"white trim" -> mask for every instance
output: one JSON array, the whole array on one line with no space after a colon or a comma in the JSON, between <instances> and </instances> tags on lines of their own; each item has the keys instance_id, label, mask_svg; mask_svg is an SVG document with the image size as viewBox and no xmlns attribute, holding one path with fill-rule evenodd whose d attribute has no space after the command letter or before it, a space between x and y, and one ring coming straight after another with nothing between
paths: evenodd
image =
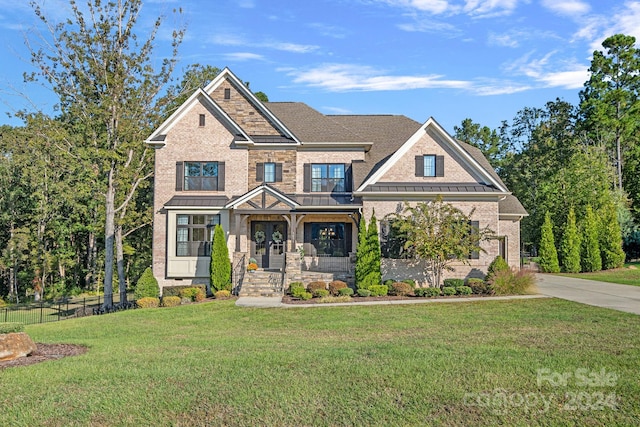
<instances>
[{"instance_id":1,"label":"white trim","mask_svg":"<svg viewBox=\"0 0 640 427\"><path fill-rule=\"evenodd\" d=\"M301 206L298 203L276 190L275 190L266 184L262 184L238 198L228 203L224 208L231 209L237 209L241 205L249 201L258 195L265 192L270 194L280 201L288 205L292 208L297 208Z\"/></svg>"},{"instance_id":2,"label":"white trim","mask_svg":"<svg viewBox=\"0 0 640 427\"><path fill-rule=\"evenodd\" d=\"M437 132L444 138L444 142L449 144L463 159L466 162L490 183L503 192L507 193L509 191L497 181L462 148L431 116L387 161L353 193L362 195L362 191L368 186L377 183L397 162L401 158L427 133L428 128L432 127Z\"/></svg>"}]
</instances>

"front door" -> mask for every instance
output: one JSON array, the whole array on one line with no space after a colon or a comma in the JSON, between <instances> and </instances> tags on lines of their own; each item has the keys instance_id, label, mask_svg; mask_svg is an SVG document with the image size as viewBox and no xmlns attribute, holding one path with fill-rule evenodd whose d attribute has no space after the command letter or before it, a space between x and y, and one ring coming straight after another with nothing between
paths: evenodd
<instances>
[{"instance_id":1,"label":"front door","mask_svg":"<svg viewBox=\"0 0 640 427\"><path fill-rule=\"evenodd\" d=\"M255 258L259 267L265 269L282 269L284 265L284 257L287 239L287 233L286 222L266 221L253 221L251 224L251 257Z\"/></svg>"}]
</instances>

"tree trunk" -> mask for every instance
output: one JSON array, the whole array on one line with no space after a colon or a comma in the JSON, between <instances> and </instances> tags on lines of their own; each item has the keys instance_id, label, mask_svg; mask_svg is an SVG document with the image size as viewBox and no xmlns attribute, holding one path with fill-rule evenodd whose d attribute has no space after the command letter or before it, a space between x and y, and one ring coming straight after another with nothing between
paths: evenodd
<instances>
[{"instance_id":1,"label":"tree trunk","mask_svg":"<svg viewBox=\"0 0 640 427\"><path fill-rule=\"evenodd\" d=\"M115 227L115 191L113 175L115 173L113 165L108 174L108 184L105 201L106 214L105 223L105 264L104 287L104 300L103 307L111 307L113 304L113 275L114 253Z\"/></svg>"},{"instance_id":2,"label":"tree trunk","mask_svg":"<svg viewBox=\"0 0 640 427\"><path fill-rule=\"evenodd\" d=\"M126 289L127 291L126 277L124 269L123 243L122 230L121 226L117 225L115 230L116 258L117 271L118 277L120 300L121 304L127 302L127 296Z\"/></svg>"}]
</instances>

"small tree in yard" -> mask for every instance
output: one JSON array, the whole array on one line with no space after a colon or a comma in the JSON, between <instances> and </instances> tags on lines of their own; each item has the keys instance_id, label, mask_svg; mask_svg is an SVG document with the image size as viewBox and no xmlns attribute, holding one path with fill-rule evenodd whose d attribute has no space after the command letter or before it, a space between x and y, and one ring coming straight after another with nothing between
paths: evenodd
<instances>
[{"instance_id":1,"label":"small tree in yard","mask_svg":"<svg viewBox=\"0 0 640 427\"><path fill-rule=\"evenodd\" d=\"M419 203L414 207L405 202L405 207L402 213L389 215L390 219L396 222L400 231L407 236L405 247L414 258L424 260L429 264L430 279L432 286L441 287L442 275L445 270L453 270L452 263L461 262L468 264L469 255L474 252L486 252L480 246L480 241L488 238L493 232L486 228L480 229L471 225L471 218L473 210L468 216L452 205L444 202L439 195L434 201L427 203Z\"/></svg>"},{"instance_id":2,"label":"small tree in yard","mask_svg":"<svg viewBox=\"0 0 640 427\"><path fill-rule=\"evenodd\" d=\"M368 236L366 222L364 217L361 217L358 226L358 240L356 254L355 273L355 282L358 289L360 289L363 283L363 280L366 275L367 270L366 259L368 257L364 256L368 253Z\"/></svg>"},{"instance_id":3,"label":"small tree in yard","mask_svg":"<svg viewBox=\"0 0 640 427\"><path fill-rule=\"evenodd\" d=\"M600 235L599 241L600 245L602 264L603 269L621 268L624 264L625 256L622 246L622 237L621 228L617 216L616 208L612 203L608 203L601 208L599 216L601 220Z\"/></svg>"},{"instance_id":4,"label":"small tree in yard","mask_svg":"<svg viewBox=\"0 0 640 427\"><path fill-rule=\"evenodd\" d=\"M151 297L155 298L159 297L159 288L158 283L153 274L151 268L147 268L138 280L135 288L134 295L137 300L147 297Z\"/></svg>"},{"instance_id":5,"label":"small tree in yard","mask_svg":"<svg viewBox=\"0 0 640 427\"><path fill-rule=\"evenodd\" d=\"M602 262L599 244L598 227L598 223L594 213L590 205L587 205L586 210L586 214L583 221L581 229L583 238L582 243L582 272L590 272L602 270Z\"/></svg>"},{"instance_id":6,"label":"small tree in yard","mask_svg":"<svg viewBox=\"0 0 640 427\"><path fill-rule=\"evenodd\" d=\"M553 230L553 226L549 212L546 212L544 222L541 231L541 237L539 253L539 264L542 272L552 273L556 273L560 271L557 251L555 245L555 240Z\"/></svg>"},{"instance_id":7,"label":"small tree in yard","mask_svg":"<svg viewBox=\"0 0 640 427\"><path fill-rule=\"evenodd\" d=\"M381 254L376 217L374 212L370 220L368 228L363 217L359 223L358 242L358 246L356 254L356 264L355 269L356 283L357 289L368 289L373 285L379 285L381 282Z\"/></svg>"},{"instance_id":8,"label":"small tree in yard","mask_svg":"<svg viewBox=\"0 0 640 427\"><path fill-rule=\"evenodd\" d=\"M577 226L575 213L573 207L571 207L568 213L565 228L560 246L560 252L563 272L576 273L580 272L581 267L580 262L580 251L581 241Z\"/></svg>"},{"instance_id":9,"label":"small tree in yard","mask_svg":"<svg viewBox=\"0 0 640 427\"><path fill-rule=\"evenodd\" d=\"M219 224L215 226L212 245L210 271L210 280L209 289L207 289L207 294L210 295L214 292L222 290L231 290L231 267L225 233L221 225Z\"/></svg>"}]
</instances>

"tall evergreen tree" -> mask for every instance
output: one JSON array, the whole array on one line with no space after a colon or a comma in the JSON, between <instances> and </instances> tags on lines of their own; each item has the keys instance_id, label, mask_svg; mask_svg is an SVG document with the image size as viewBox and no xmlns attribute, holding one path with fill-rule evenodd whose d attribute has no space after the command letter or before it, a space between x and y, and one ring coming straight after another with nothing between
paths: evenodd
<instances>
[{"instance_id":1,"label":"tall evergreen tree","mask_svg":"<svg viewBox=\"0 0 640 427\"><path fill-rule=\"evenodd\" d=\"M363 280L367 273L368 269L366 262L368 251L368 232L365 218L361 216L358 226L358 240L356 252L355 275L355 282L357 287L360 288L363 283Z\"/></svg>"},{"instance_id":2,"label":"tall evergreen tree","mask_svg":"<svg viewBox=\"0 0 640 427\"><path fill-rule=\"evenodd\" d=\"M372 285L377 285L382 282L381 269L381 252L378 229L376 216L373 211L367 230L367 246L368 250L367 261L367 272L363 279L366 287L370 287Z\"/></svg>"},{"instance_id":3,"label":"tall evergreen tree","mask_svg":"<svg viewBox=\"0 0 640 427\"><path fill-rule=\"evenodd\" d=\"M580 258L581 241L576 222L576 215L573 207L571 207L568 214L560 247L562 270L569 273L577 273L581 271Z\"/></svg>"},{"instance_id":4,"label":"tall evergreen tree","mask_svg":"<svg viewBox=\"0 0 640 427\"><path fill-rule=\"evenodd\" d=\"M608 269L619 268L624 266L625 254L622 248L622 237L620 225L617 216L616 208L612 203L608 203L599 210L600 225L600 236L599 240L602 262L602 268L606 270Z\"/></svg>"},{"instance_id":5,"label":"tall evergreen tree","mask_svg":"<svg viewBox=\"0 0 640 427\"><path fill-rule=\"evenodd\" d=\"M541 232L541 239L539 253L539 257L540 259L539 264L542 272L552 273L556 273L560 271L557 252L555 245L555 240L553 230L553 226L549 212L545 213L545 218Z\"/></svg>"},{"instance_id":6,"label":"tall evergreen tree","mask_svg":"<svg viewBox=\"0 0 640 427\"><path fill-rule=\"evenodd\" d=\"M210 275L210 283L206 293L210 294L215 291L224 290L231 290L231 266L225 232L224 231L221 225L217 224L214 229L211 254Z\"/></svg>"},{"instance_id":7,"label":"tall evergreen tree","mask_svg":"<svg viewBox=\"0 0 640 427\"><path fill-rule=\"evenodd\" d=\"M590 272L602 270L602 262L599 244L599 229L597 219L590 205L587 205L586 209L586 213L582 222L581 233L583 237L582 242L582 251L581 255L582 269L583 272Z\"/></svg>"}]
</instances>

